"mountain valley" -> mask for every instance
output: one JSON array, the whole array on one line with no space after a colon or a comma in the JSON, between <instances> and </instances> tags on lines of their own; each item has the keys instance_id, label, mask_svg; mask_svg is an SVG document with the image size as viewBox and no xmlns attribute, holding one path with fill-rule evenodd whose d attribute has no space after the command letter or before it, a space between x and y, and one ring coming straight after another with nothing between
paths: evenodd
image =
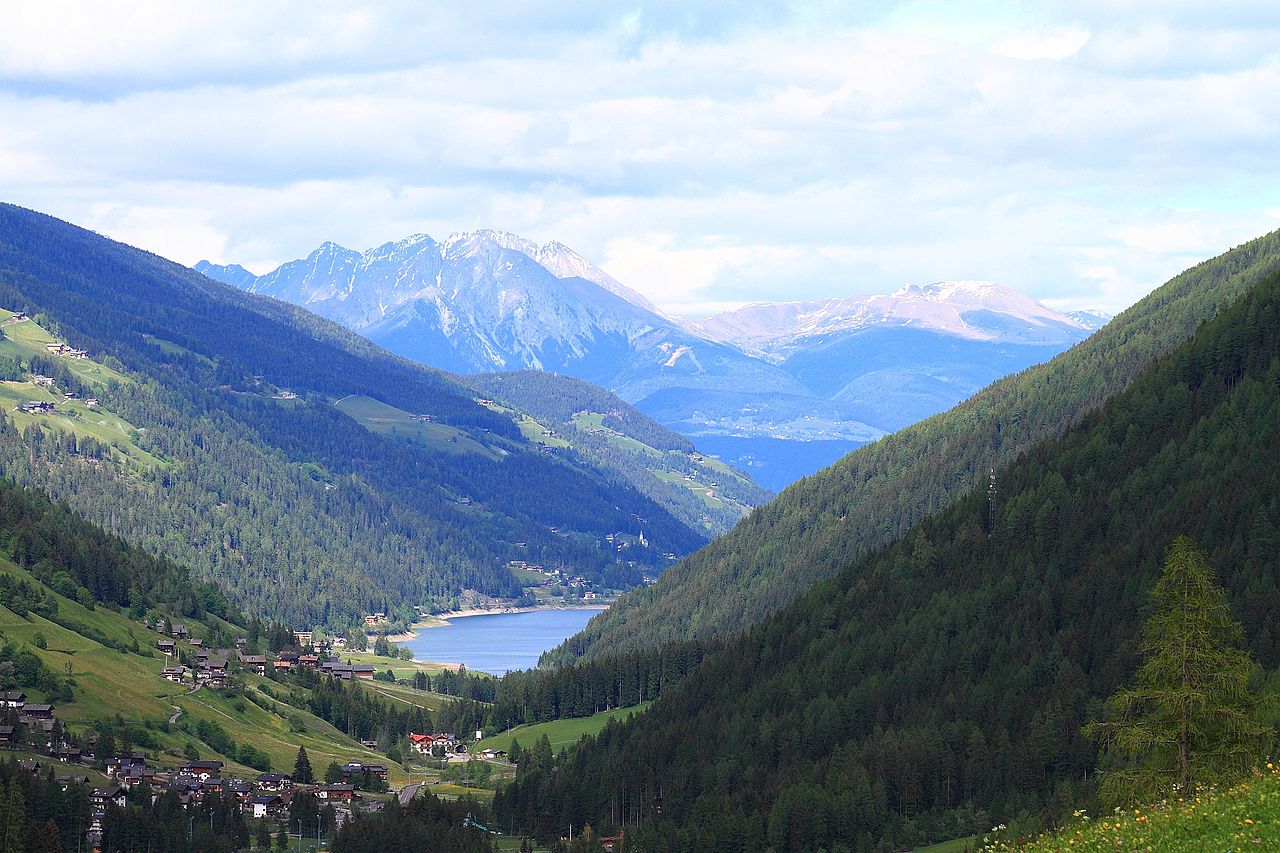
<instances>
[{"instance_id":1,"label":"mountain valley","mask_svg":"<svg viewBox=\"0 0 1280 853\"><path fill-rule=\"evenodd\" d=\"M957 404L997 378L1044 361L1088 336L1103 317L1080 319L1056 312L1013 290L988 282L952 282L906 287L890 295L751 306L698 320L672 318L561 243L537 244L503 231L479 231L453 235L441 243L421 234L359 253L327 242L310 255L257 278L241 267L197 263L195 270L245 290L300 305L360 333L397 354L458 374L531 370L566 374L604 387L775 491L823 467L859 446Z\"/></svg>"}]
</instances>

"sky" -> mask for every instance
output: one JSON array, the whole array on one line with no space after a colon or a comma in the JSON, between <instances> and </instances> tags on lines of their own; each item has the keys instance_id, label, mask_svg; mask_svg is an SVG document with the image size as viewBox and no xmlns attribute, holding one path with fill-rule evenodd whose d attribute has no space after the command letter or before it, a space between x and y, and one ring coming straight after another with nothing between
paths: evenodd
<instances>
[{"instance_id":1,"label":"sky","mask_svg":"<svg viewBox=\"0 0 1280 853\"><path fill-rule=\"evenodd\" d=\"M206 259L265 272L330 240L360 250L408 236L493 228L569 245L671 313L697 316L746 303L874 293L945 279L994 279L1062 309L1121 310L1179 271L1280 225L1280 3L1123 0L1052 2L643 2L327 3L71 3L44 0L7 9L0 47L0 196L187 264Z\"/></svg>"}]
</instances>

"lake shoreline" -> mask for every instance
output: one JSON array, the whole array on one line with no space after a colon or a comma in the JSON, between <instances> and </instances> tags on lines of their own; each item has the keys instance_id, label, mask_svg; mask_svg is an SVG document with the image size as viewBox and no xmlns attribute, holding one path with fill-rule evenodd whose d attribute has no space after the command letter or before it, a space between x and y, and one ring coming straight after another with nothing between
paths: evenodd
<instances>
[{"instance_id":1,"label":"lake shoreline","mask_svg":"<svg viewBox=\"0 0 1280 853\"><path fill-rule=\"evenodd\" d=\"M479 616L538 612L577 611L603 611L608 609L611 603L587 604L567 606L553 606L537 605L518 607L471 608L434 614L426 619L413 623L408 630L399 634L386 636L389 642L406 643L416 638L420 630L446 627L451 620Z\"/></svg>"}]
</instances>

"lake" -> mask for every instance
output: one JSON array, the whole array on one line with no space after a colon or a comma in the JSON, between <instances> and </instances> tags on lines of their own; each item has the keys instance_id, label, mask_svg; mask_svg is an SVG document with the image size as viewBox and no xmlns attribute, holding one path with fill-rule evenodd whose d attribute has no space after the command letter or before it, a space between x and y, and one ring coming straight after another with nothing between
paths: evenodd
<instances>
[{"instance_id":1,"label":"lake","mask_svg":"<svg viewBox=\"0 0 1280 853\"><path fill-rule=\"evenodd\" d=\"M466 664L467 668L500 675L507 671L534 668L542 652L554 647L583 628L601 610L541 610L528 612L470 616L452 619L446 626L418 629L416 637L407 643L416 660Z\"/></svg>"}]
</instances>

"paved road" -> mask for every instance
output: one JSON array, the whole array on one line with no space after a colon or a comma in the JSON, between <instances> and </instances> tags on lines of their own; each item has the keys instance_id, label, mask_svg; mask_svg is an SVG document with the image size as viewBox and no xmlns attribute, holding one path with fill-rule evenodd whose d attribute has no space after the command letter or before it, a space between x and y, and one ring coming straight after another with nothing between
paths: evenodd
<instances>
[{"instance_id":1,"label":"paved road","mask_svg":"<svg viewBox=\"0 0 1280 853\"><path fill-rule=\"evenodd\" d=\"M408 804L416 795L422 783L411 783L402 788L399 793L399 802L402 806Z\"/></svg>"}]
</instances>

